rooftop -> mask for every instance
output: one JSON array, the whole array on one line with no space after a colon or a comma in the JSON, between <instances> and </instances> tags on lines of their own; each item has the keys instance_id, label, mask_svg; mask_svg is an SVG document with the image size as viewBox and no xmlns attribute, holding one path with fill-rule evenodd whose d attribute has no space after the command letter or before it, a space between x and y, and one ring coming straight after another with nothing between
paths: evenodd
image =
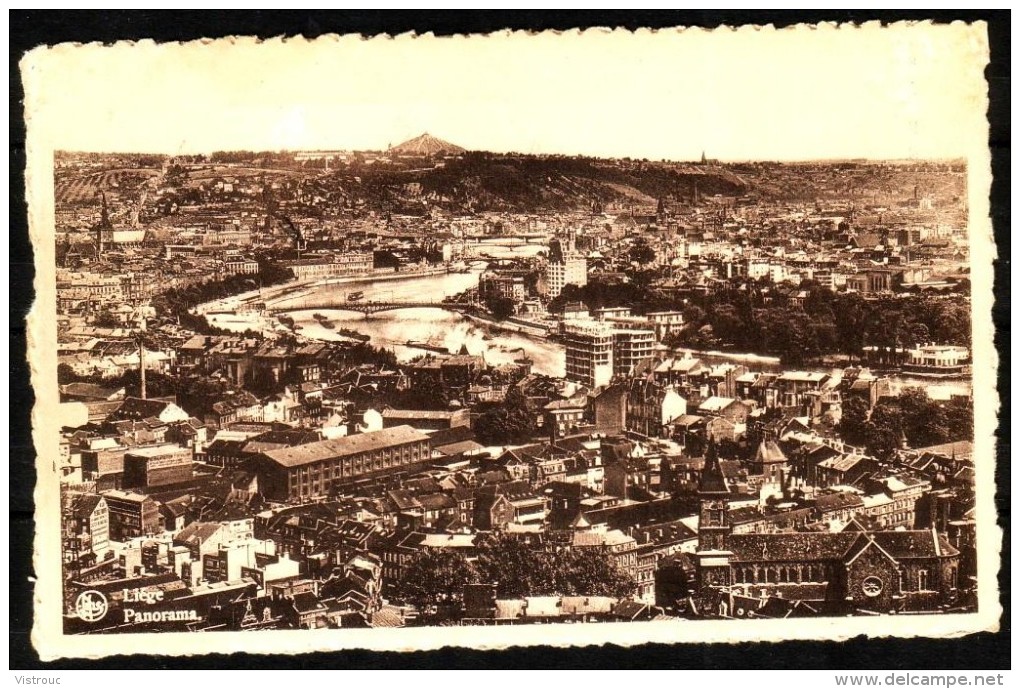
<instances>
[{"instance_id":1,"label":"rooftop","mask_svg":"<svg viewBox=\"0 0 1020 689\"><path fill-rule=\"evenodd\" d=\"M428 440L427 435L407 425L403 425L377 431L352 435L335 439L316 442L298 446L268 451L263 455L271 461L285 467L300 466L339 457L354 455L389 447Z\"/></svg>"}]
</instances>

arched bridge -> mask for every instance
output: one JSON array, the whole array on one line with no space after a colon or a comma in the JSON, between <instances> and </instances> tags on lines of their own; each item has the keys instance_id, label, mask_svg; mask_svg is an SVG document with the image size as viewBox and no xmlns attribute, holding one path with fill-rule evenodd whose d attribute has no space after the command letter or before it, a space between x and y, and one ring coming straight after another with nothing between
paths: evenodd
<instances>
[{"instance_id":1,"label":"arched bridge","mask_svg":"<svg viewBox=\"0 0 1020 689\"><path fill-rule=\"evenodd\" d=\"M427 301L344 301L323 299L318 303L302 303L299 307L294 304L271 306L266 309L273 314L298 310L306 311L315 309L348 311L362 313L367 318L373 314L388 311L415 308L435 308L459 312L469 311L474 307L469 304Z\"/></svg>"}]
</instances>

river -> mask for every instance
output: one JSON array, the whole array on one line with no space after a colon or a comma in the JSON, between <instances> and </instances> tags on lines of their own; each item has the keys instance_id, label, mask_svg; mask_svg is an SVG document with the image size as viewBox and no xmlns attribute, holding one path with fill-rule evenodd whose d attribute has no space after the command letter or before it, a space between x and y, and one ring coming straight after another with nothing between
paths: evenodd
<instances>
[{"instance_id":1,"label":"river","mask_svg":"<svg viewBox=\"0 0 1020 689\"><path fill-rule=\"evenodd\" d=\"M302 335L323 340L345 339L341 335L319 324L313 315L318 314L326 317L339 328L354 330L370 337L372 346L391 348L400 360L409 360L427 353L428 349L407 346L408 341L421 342L456 353L464 346L473 355L483 354L487 362L493 364L510 363L524 355L532 360L534 372L560 377L564 375L565 358L562 345L546 340L500 330L469 320L460 314L435 308L402 309L377 313L366 319L363 314L344 310L320 308L290 312ZM364 291L363 301L438 301L477 286L479 270L395 281L322 286L322 290Z\"/></svg>"},{"instance_id":2,"label":"river","mask_svg":"<svg viewBox=\"0 0 1020 689\"><path fill-rule=\"evenodd\" d=\"M407 342L420 342L456 353L465 345L469 354L483 354L487 362L494 364L509 363L525 355L533 361L533 371L561 378L564 374L565 358L563 346L556 342L500 330L469 320L460 314L435 308L403 309L378 313L366 319L363 314L339 309L317 309L290 311L302 335L321 340L346 339L333 330L322 327L313 315L324 315L339 328L353 330L371 337L371 345L393 349L399 360L408 361L432 350L407 346ZM439 301L477 286L480 269L476 268L466 273L451 273L404 280L355 282L338 285L323 285L317 289L345 294L355 291L363 291L363 301ZM947 399L952 395L966 395L971 393L971 379L934 379L903 375L892 375L894 392L911 385L925 388L933 399ZM745 364L752 371L780 372L784 369L775 357L696 351L691 354L711 365L728 362ZM210 322L221 327L242 330L255 325L248 315L223 314L210 317ZM519 251L530 253L543 247L528 245L519 247L486 247L506 256L514 255ZM815 368L838 376L840 370Z\"/></svg>"}]
</instances>

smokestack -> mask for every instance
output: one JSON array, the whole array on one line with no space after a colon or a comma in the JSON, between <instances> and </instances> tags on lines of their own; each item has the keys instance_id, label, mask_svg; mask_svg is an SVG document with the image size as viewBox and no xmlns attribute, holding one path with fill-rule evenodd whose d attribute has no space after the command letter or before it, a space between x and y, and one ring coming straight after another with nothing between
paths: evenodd
<instances>
[{"instance_id":1,"label":"smokestack","mask_svg":"<svg viewBox=\"0 0 1020 689\"><path fill-rule=\"evenodd\" d=\"M146 375L144 341L140 336L139 341L139 353L140 375L140 395L141 399L147 399L146 382Z\"/></svg>"}]
</instances>

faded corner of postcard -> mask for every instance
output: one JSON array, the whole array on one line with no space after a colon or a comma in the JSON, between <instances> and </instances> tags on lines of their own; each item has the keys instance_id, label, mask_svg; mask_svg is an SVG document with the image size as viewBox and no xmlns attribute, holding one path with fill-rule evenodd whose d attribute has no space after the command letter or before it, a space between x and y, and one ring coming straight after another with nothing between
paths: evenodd
<instances>
[{"instance_id":1,"label":"faded corner of postcard","mask_svg":"<svg viewBox=\"0 0 1020 689\"><path fill-rule=\"evenodd\" d=\"M804 26L789 30L616 32L433 37L60 46L33 52L23 62L29 132L28 198L37 265L37 299L29 325L38 456L35 644L43 657L374 649L835 639L857 636L957 636L998 626L999 541L994 502L996 352L992 346L990 185L983 25Z\"/></svg>"}]
</instances>

